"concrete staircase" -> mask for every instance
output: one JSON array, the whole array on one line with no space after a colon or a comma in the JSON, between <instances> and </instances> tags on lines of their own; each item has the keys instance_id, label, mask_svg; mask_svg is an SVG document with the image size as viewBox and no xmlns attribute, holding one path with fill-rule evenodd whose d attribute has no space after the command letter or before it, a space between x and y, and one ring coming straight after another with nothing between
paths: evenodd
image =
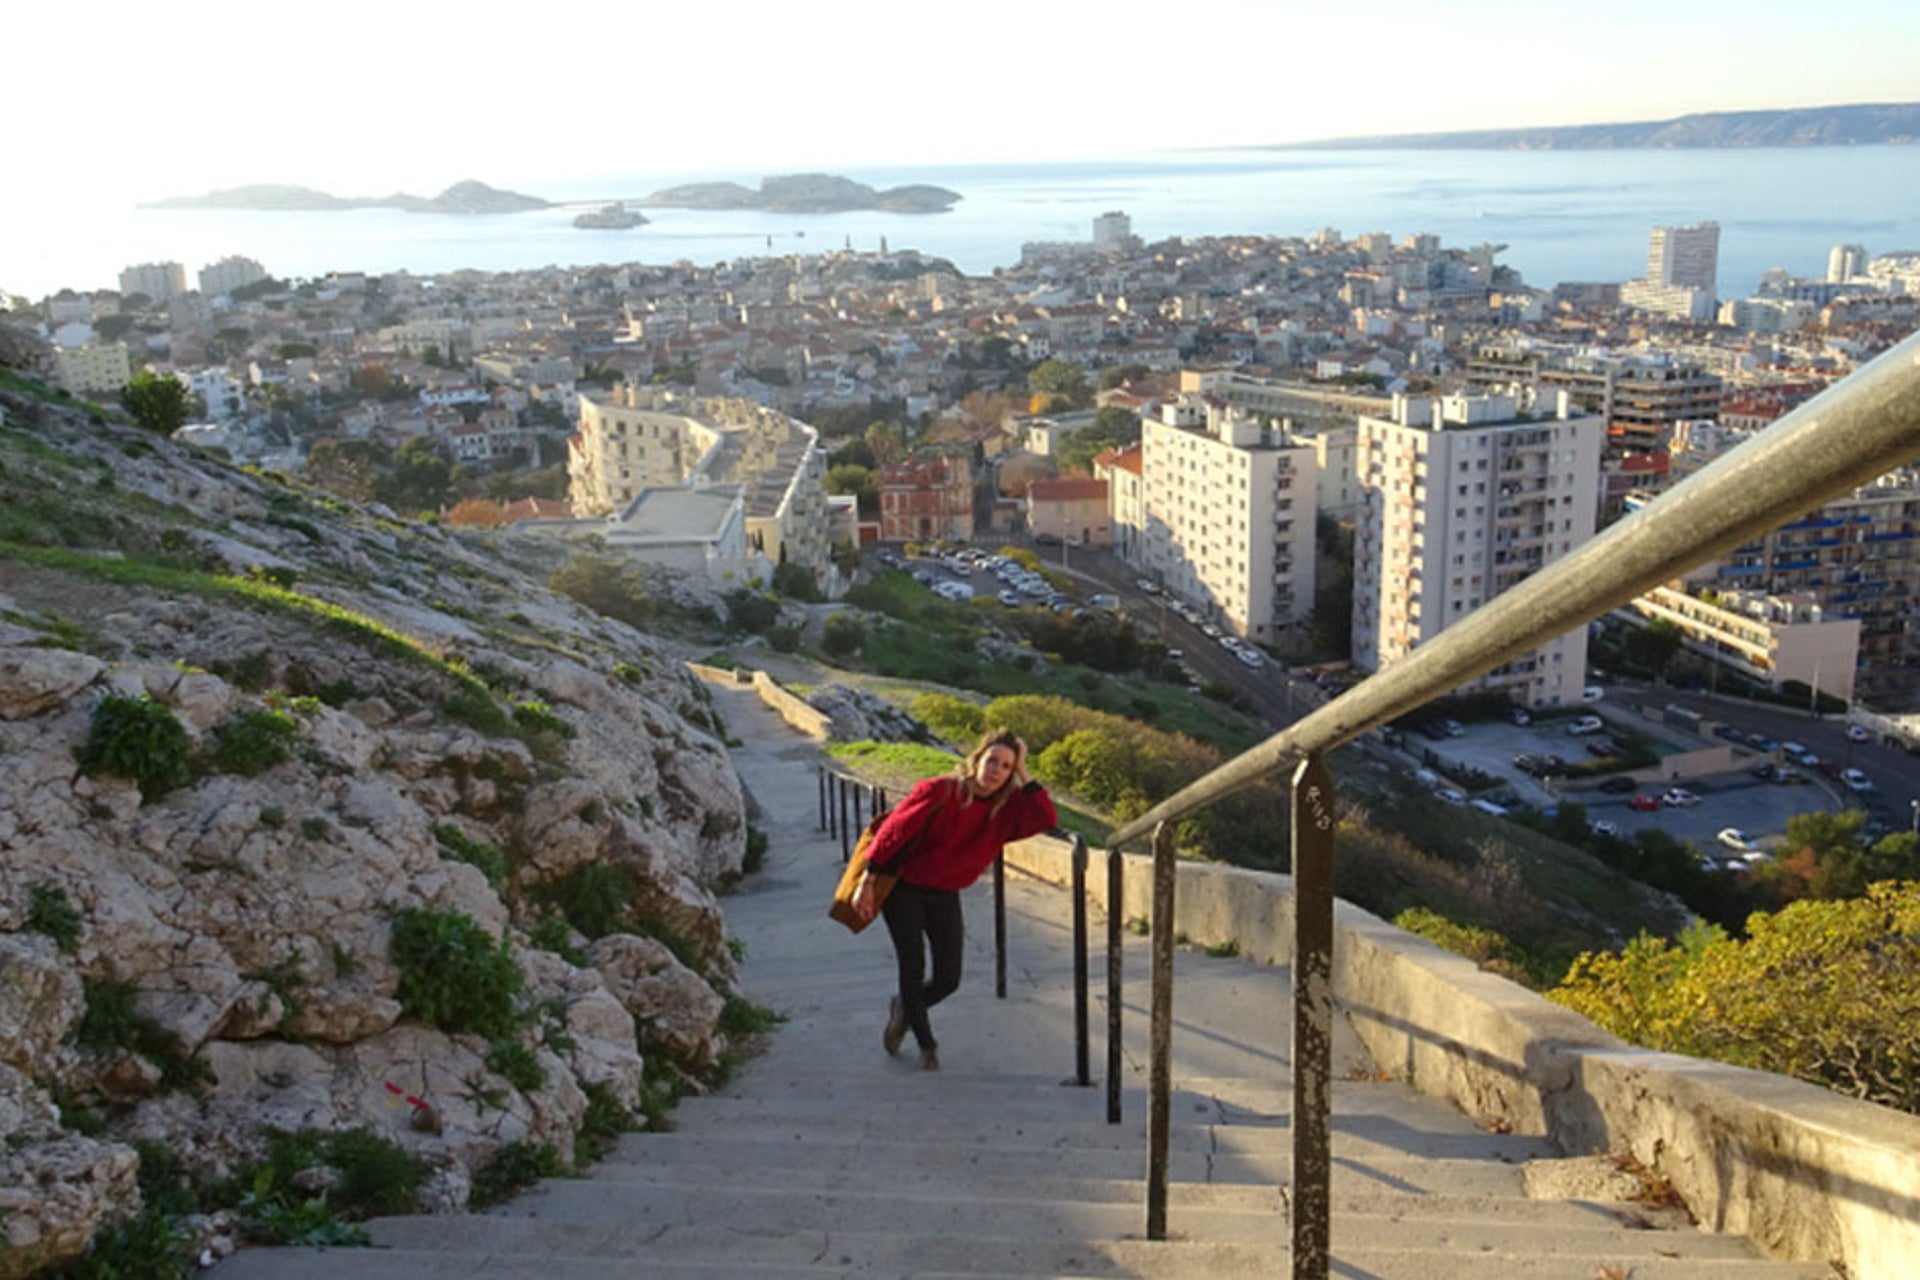
<instances>
[{"instance_id":1,"label":"concrete staircase","mask_svg":"<svg viewBox=\"0 0 1920 1280\"><path fill-rule=\"evenodd\" d=\"M881 929L852 938L824 918L839 850L814 829L813 749L748 697L715 688L730 733L748 742L735 756L774 842L767 870L726 904L730 933L746 942L745 993L790 1019L725 1090L680 1104L670 1132L631 1135L583 1178L550 1180L512 1203L475 1216L390 1218L369 1224L376 1250L248 1250L218 1267L217 1280L512 1278L516 1280L852 1276L972 1277L1287 1277L1289 1154L1286 971L1184 952L1177 963L1168 1241L1145 1240L1146 940L1128 936L1123 1123L1106 1124L1104 1087L1074 1087L1070 940L1056 890L1009 878L1009 998L994 999L990 892L984 884L968 895L969 971L961 992L933 1012L943 1070L922 1072L912 1045L890 1059L879 1045L893 962ZM1746 1240L1698 1232L1676 1213L1629 1202L1530 1199L1525 1172L1554 1160L1539 1139L1482 1132L1452 1108L1379 1076L1350 1034L1336 1039L1333 1276L1353 1280L1821 1280L1827 1267L1763 1261ZM1104 983L1096 956L1093 1014L1095 1080L1104 1065Z\"/></svg>"}]
</instances>

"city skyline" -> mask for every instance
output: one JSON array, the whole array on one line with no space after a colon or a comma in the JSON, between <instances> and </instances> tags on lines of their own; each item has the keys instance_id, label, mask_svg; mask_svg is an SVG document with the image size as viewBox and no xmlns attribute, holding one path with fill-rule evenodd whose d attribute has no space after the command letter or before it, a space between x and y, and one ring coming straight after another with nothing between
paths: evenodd
<instances>
[{"instance_id":1,"label":"city skyline","mask_svg":"<svg viewBox=\"0 0 1920 1280\"><path fill-rule=\"evenodd\" d=\"M888 164L1058 160L1174 149L1278 144L1352 135L1663 119L1688 113L1920 100L1920 72L1907 53L1920 42L1920 10L1888 0L1850 0L1817 9L1777 4L1662 6L1631 0L1600 13L1544 11L1503 0L1475 0L1448 8L1441 28L1429 7L1391 0L1360 21L1235 0L1194 31L1192 55L1168 54L1165 33L1087 19L1083 12L986 0L942 28L901 27L898 7L857 0L810 6L735 5L723 27L703 10L647 10L643 20L602 0L563 0L505 28L446 21L443 10L345 0L324 18L267 16L229 0L192 0L179 6L117 13L104 39L77 9L38 5L16 20L11 86L43 119L18 135L14 169L76 199L151 200L252 183L296 183L343 195L430 194L467 177L509 187L626 169L751 179L764 173ZM1398 52L1458 33L1460 53L1393 71ZM1218 31L1233 31L1232 48L1273 50L1270 61L1208 60ZM1298 57L1302 46L1346 51L1342 57ZM1805 58L1839 40L1846 58Z\"/></svg>"}]
</instances>

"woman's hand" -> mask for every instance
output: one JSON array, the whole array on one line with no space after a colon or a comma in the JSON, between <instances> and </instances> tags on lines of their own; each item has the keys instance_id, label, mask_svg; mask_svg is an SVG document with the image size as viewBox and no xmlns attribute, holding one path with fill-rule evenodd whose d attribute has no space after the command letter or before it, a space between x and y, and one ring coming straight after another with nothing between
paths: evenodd
<instances>
[{"instance_id":1,"label":"woman's hand","mask_svg":"<svg viewBox=\"0 0 1920 1280\"><path fill-rule=\"evenodd\" d=\"M875 897L874 882L870 872L863 872L854 892L851 907L861 920L871 920L877 912Z\"/></svg>"},{"instance_id":2,"label":"woman's hand","mask_svg":"<svg viewBox=\"0 0 1920 1280\"><path fill-rule=\"evenodd\" d=\"M1026 766L1028 748L1023 739L1016 738L1016 758L1011 777L1011 784L1016 787L1023 787L1030 779Z\"/></svg>"}]
</instances>

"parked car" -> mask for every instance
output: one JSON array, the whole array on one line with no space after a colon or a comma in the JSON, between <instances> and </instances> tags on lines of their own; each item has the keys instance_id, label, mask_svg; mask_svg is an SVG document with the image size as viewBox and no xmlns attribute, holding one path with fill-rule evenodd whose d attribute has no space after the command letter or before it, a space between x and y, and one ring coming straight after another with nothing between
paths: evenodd
<instances>
[{"instance_id":1,"label":"parked car","mask_svg":"<svg viewBox=\"0 0 1920 1280\"><path fill-rule=\"evenodd\" d=\"M1507 817L1508 809L1499 804L1487 799L1480 798L1470 801L1470 807L1492 816Z\"/></svg>"},{"instance_id":2,"label":"parked car","mask_svg":"<svg viewBox=\"0 0 1920 1280\"><path fill-rule=\"evenodd\" d=\"M1847 768L1842 771L1840 779L1849 789L1857 793L1871 792L1875 789L1872 781L1860 770L1856 768Z\"/></svg>"},{"instance_id":3,"label":"parked car","mask_svg":"<svg viewBox=\"0 0 1920 1280\"><path fill-rule=\"evenodd\" d=\"M1592 715L1585 715L1578 718L1568 725L1566 732L1572 736L1580 736L1602 732L1606 726L1599 716Z\"/></svg>"},{"instance_id":4,"label":"parked car","mask_svg":"<svg viewBox=\"0 0 1920 1280\"><path fill-rule=\"evenodd\" d=\"M1604 697L1604 689L1597 685L1590 685L1583 688L1581 697L1583 702L1592 703L1601 701Z\"/></svg>"},{"instance_id":5,"label":"parked car","mask_svg":"<svg viewBox=\"0 0 1920 1280\"><path fill-rule=\"evenodd\" d=\"M1871 740L1871 732L1862 725L1849 725L1846 729L1846 735L1851 742L1866 742Z\"/></svg>"},{"instance_id":6,"label":"parked car","mask_svg":"<svg viewBox=\"0 0 1920 1280\"><path fill-rule=\"evenodd\" d=\"M1450 738L1464 737L1465 729L1461 723L1453 719L1444 719L1439 723L1443 733Z\"/></svg>"},{"instance_id":7,"label":"parked car","mask_svg":"<svg viewBox=\"0 0 1920 1280\"><path fill-rule=\"evenodd\" d=\"M1748 735L1746 739L1747 744L1757 750L1765 752L1771 752L1779 749L1780 744L1762 733L1757 732Z\"/></svg>"},{"instance_id":8,"label":"parked car","mask_svg":"<svg viewBox=\"0 0 1920 1280\"><path fill-rule=\"evenodd\" d=\"M1589 754L1596 757L1609 757L1621 754L1621 747L1610 738L1601 737L1588 743L1586 749Z\"/></svg>"},{"instance_id":9,"label":"parked car","mask_svg":"<svg viewBox=\"0 0 1920 1280\"><path fill-rule=\"evenodd\" d=\"M1626 775L1615 775L1605 779L1598 784L1598 791L1609 794L1624 794L1634 791L1638 785L1635 779Z\"/></svg>"},{"instance_id":10,"label":"parked car","mask_svg":"<svg viewBox=\"0 0 1920 1280\"><path fill-rule=\"evenodd\" d=\"M1746 740L1745 733L1733 725L1722 723L1714 726L1713 736L1729 741L1744 744Z\"/></svg>"},{"instance_id":11,"label":"parked car","mask_svg":"<svg viewBox=\"0 0 1920 1280\"><path fill-rule=\"evenodd\" d=\"M1628 801L1629 807L1637 811L1658 811L1662 806L1660 798L1643 792L1634 794Z\"/></svg>"},{"instance_id":12,"label":"parked car","mask_svg":"<svg viewBox=\"0 0 1920 1280\"><path fill-rule=\"evenodd\" d=\"M1514 725L1524 727L1529 725L1531 721L1530 714L1525 707L1514 706L1508 710L1508 719Z\"/></svg>"},{"instance_id":13,"label":"parked car","mask_svg":"<svg viewBox=\"0 0 1920 1280\"><path fill-rule=\"evenodd\" d=\"M1718 831L1716 838L1720 845L1742 853L1751 852L1755 846L1740 828L1729 827Z\"/></svg>"},{"instance_id":14,"label":"parked car","mask_svg":"<svg viewBox=\"0 0 1920 1280\"><path fill-rule=\"evenodd\" d=\"M1611 837L1617 837L1620 833L1618 825L1612 821L1603 819L1594 821L1590 825L1590 829L1595 835Z\"/></svg>"},{"instance_id":15,"label":"parked car","mask_svg":"<svg viewBox=\"0 0 1920 1280\"><path fill-rule=\"evenodd\" d=\"M1684 788L1674 787L1665 791L1661 797L1661 803L1670 807L1686 807L1700 803L1700 796Z\"/></svg>"},{"instance_id":16,"label":"parked car","mask_svg":"<svg viewBox=\"0 0 1920 1280\"><path fill-rule=\"evenodd\" d=\"M1457 805L1463 805L1467 803L1467 798L1464 792L1456 788L1450 787L1443 787L1436 790L1434 794L1437 798L1447 803Z\"/></svg>"}]
</instances>

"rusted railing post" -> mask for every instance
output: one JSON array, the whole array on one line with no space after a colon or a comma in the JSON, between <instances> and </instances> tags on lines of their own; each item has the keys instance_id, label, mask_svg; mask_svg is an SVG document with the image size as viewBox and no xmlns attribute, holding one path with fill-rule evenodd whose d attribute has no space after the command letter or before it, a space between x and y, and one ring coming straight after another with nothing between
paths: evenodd
<instances>
[{"instance_id":1,"label":"rusted railing post","mask_svg":"<svg viewBox=\"0 0 1920 1280\"><path fill-rule=\"evenodd\" d=\"M847 787L844 780L835 775L835 780L838 799L837 809L838 813L838 831L843 863L850 857L852 840L849 829L847 812L848 804Z\"/></svg>"},{"instance_id":2,"label":"rusted railing post","mask_svg":"<svg viewBox=\"0 0 1920 1280\"><path fill-rule=\"evenodd\" d=\"M1169 1144L1175 888L1176 876L1172 825L1163 823L1155 829L1153 841L1153 896L1151 934L1152 969L1151 986L1147 1215L1146 1234L1149 1240L1159 1241L1167 1239L1168 1161Z\"/></svg>"},{"instance_id":3,"label":"rusted railing post","mask_svg":"<svg viewBox=\"0 0 1920 1280\"><path fill-rule=\"evenodd\" d=\"M1073 837L1071 902L1073 947L1075 1048L1075 1084L1081 1087L1091 1086L1090 1059L1088 929L1086 894L1088 853L1085 839L1077 834Z\"/></svg>"},{"instance_id":4,"label":"rusted railing post","mask_svg":"<svg viewBox=\"0 0 1920 1280\"><path fill-rule=\"evenodd\" d=\"M1003 851L993 862L995 962L995 986L997 998L1005 999L1007 994L1007 932L1005 894L1005 861Z\"/></svg>"},{"instance_id":5,"label":"rusted railing post","mask_svg":"<svg viewBox=\"0 0 1920 1280\"><path fill-rule=\"evenodd\" d=\"M1124 858L1117 846L1108 851L1107 872L1108 881L1107 900L1107 1119L1110 1124L1121 1123L1122 1022L1124 895Z\"/></svg>"},{"instance_id":6,"label":"rusted railing post","mask_svg":"<svg viewBox=\"0 0 1920 1280\"><path fill-rule=\"evenodd\" d=\"M1291 1280L1327 1280L1330 1248L1330 1146L1332 1003L1334 793L1331 775L1319 754L1303 759L1292 778L1292 857L1295 912L1293 972L1294 1025L1293 1030Z\"/></svg>"},{"instance_id":7,"label":"rusted railing post","mask_svg":"<svg viewBox=\"0 0 1920 1280\"><path fill-rule=\"evenodd\" d=\"M827 797L828 793L828 770L823 766L817 773L817 785L819 810L818 829L826 832L829 828Z\"/></svg>"}]
</instances>

